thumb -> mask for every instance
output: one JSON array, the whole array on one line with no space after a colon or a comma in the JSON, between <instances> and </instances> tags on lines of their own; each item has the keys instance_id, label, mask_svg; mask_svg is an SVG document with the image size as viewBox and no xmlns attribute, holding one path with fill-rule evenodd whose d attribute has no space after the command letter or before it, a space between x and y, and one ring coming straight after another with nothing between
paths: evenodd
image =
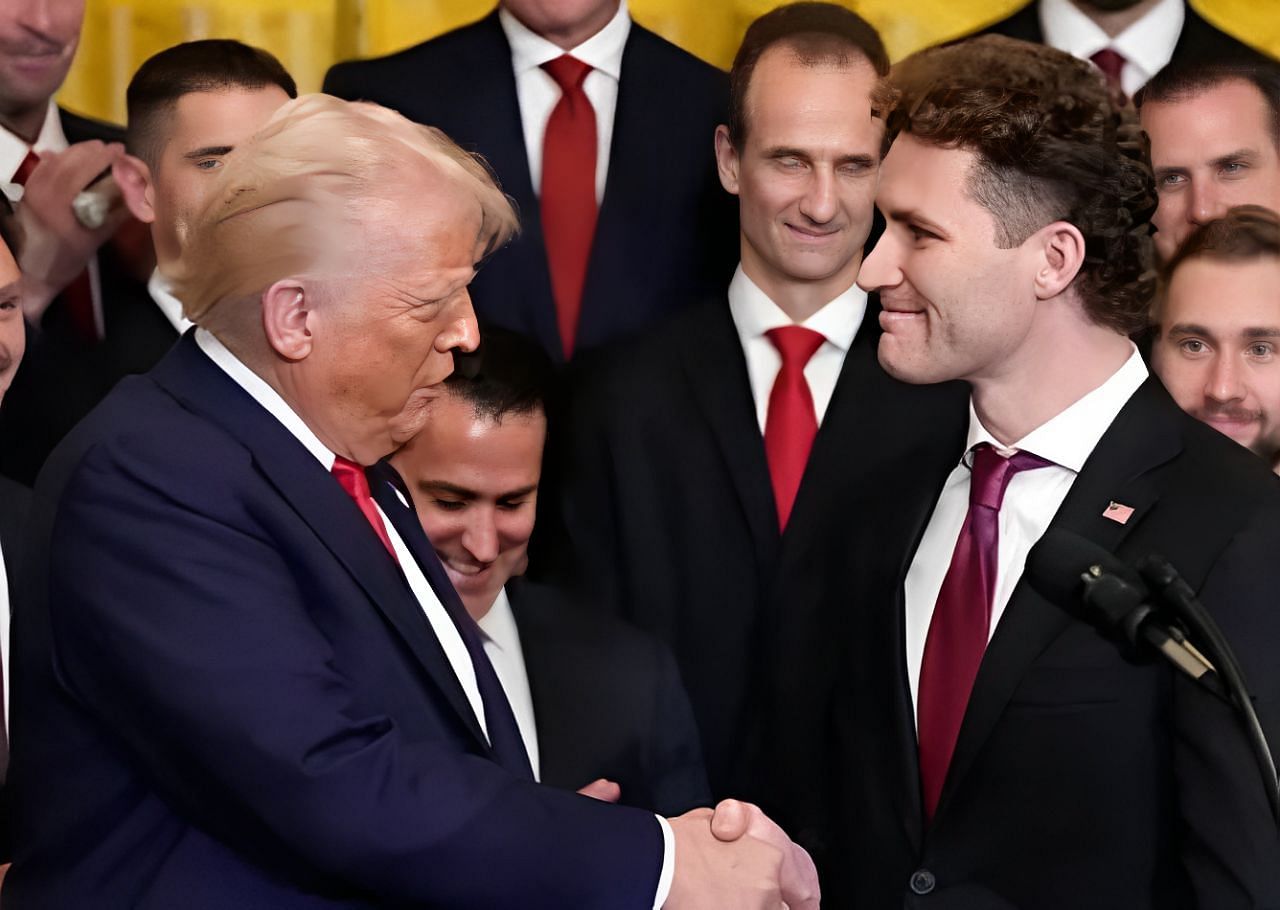
<instances>
[{"instance_id":1,"label":"thumb","mask_svg":"<svg viewBox=\"0 0 1280 910\"><path fill-rule=\"evenodd\" d=\"M721 801L716 807L711 821L711 829L714 836L719 840L725 842L736 841L746 834L749 824L749 814L745 805L738 800L729 799Z\"/></svg>"}]
</instances>

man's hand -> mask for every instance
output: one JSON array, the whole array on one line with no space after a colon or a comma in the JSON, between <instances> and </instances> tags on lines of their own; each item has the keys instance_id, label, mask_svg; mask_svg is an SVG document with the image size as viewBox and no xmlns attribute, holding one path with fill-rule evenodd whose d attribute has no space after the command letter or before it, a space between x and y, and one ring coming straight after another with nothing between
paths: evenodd
<instances>
[{"instance_id":1,"label":"man's hand","mask_svg":"<svg viewBox=\"0 0 1280 910\"><path fill-rule=\"evenodd\" d=\"M749 836L774 846L783 854L780 885L784 901L790 910L818 910L820 899L820 889L815 865L806 850L792 842L782 829L753 804L729 799L718 804L711 822L712 833L718 840L730 842Z\"/></svg>"},{"instance_id":2,"label":"man's hand","mask_svg":"<svg viewBox=\"0 0 1280 910\"><path fill-rule=\"evenodd\" d=\"M689 908L713 910L778 910L784 906L793 910L818 910L820 897L816 871L806 851L792 843L782 830L753 805L730 800L721 803L716 810L698 809L669 821L676 838L675 876L665 908L676 910Z\"/></svg>"},{"instance_id":3,"label":"man's hand","mask_svg":"<svg viewBox=\"0 0 1280 910\"><path fill-rule=\"evenodd\" d=\"M615 782L601 778L590 783L577 791L581 795L587 796L604 802L615 803L620 799L621 791L620 785Z\"/></svg>"},{"instance_id":4,"label":"man's hand","mask_svg":"<svg viewBox=\"0 0 1280 910\"><path fill-rule=\"evenodd\" d=\"M28 322L38 323L49 303L82 272L94 254L130 216L124 205L108 213L105 223L96 230L87 230L77 219L72 208L74 197L123 155L124 147L118 143L107 144L94 140L76 144L61 152L43 153L39 163L26 182L22 199L17 207L18 218L24 237L19 265L23 275L23 306Z\"/></svg>"}]
</instances>

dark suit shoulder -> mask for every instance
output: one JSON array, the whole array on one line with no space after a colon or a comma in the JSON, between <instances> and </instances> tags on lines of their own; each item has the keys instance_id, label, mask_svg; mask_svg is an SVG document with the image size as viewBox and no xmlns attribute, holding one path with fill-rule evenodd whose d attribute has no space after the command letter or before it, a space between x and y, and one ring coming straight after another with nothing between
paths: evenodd
<instances>
[{"instance_id":1,"label":"dark suit shoulder","mask_svg":"<svg viewBox=\"0 0 1280 910\"><path fill-rule=\"evenodd\" d=\"M70 144L91 140L99 140L105 142L124 142L125 134L123 128L114 124L72 113L63 108L58 108L63 130Z\"/></svg>"},{"instance_id":2,"label":"dark suit shoulder","mask_svg":"<svg viewBox=\"0 0 1280 910\"><path fill-rule=\"evenodd\" d=\"M1211 427L1188 415L1182 413L1179 417L1185 442L1184 462L1179 479L1184 488L1193 487L1201 494L1214 497L1223 509L1243 515L1262 508L1280 509L1280 480L1264 460Z\"/></svg>"},{"instance_id":3,"label":"dark suit shoulder","mask_svg":"<svg viewBox=\"0 0 1280 910\"><path fill-rule=\"evenodd\" d=\"M673 663L668 648L655 637L601 610L589 609L555 587L515 578L508 586L508 593L522 634L530 632L546 646L555 647L559 658L567 658L566 650L593 655L593 663L626 667L631 674L638 664L654 668Z\"/></svg>"},{"instance_id":4,"label":"dark suit shoulder","mask_svg":"<svg viewBox=\"0 0 1280 910\"><path fill-rule=\"evenodd\" d=\"M727 87L729 74L633 21L629 41L639 53L646 55L654 65L670 73L673 81L695 80L699 83Z\"/></svg>"},{"instance_id":5,"label":"dark suit shoulder","mask_svg":"<svg viewBox=\"0 0 1280 910\"><path fill-rule=\"evenodd\" d=\"M980 34L995 34L1035 43L1043 43L1043 33L1039 18L1037 0L1032 1L1009 16L978 30L964 37Z\"/></svg>"},{"instance_id":6,"label":"dark suit shoulder","mask_svg":"<svg viewBox=\"0 0 1280 910\"><path fill-rule=\"evenodd\" d=\"M323 85L324 92L343 98L377 100L389 95L439 93L452 83L431 82L432 75L457 79L459 65L477 63L477 58L488 66L495 54L509 54L509 48L495 12L477 21L460 27L398 52L378 57L335 64L326 74Z\"/></svg>"}]
</instances>

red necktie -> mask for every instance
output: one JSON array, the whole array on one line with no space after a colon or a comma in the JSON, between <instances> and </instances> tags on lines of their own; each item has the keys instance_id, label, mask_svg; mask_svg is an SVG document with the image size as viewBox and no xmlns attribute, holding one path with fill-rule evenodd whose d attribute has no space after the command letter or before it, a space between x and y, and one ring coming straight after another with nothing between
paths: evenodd
<instances>
[{"instance_id":1,"label":"red necktie","mask_svg":"<svg viewBox=\"0 0 1280 910\"><path fill-rule=\"evenodd\" d=\"M565 358L571 357L582 303L582 296L597 216L595 189L596 177L597 131L595 111L581 86L592 67L568 55L563 55L542 65L560 87L562 94L548 121L544 139L541 186L541 217L559 329Z\"/></svg>"},{"instance_id":2,"label":"red necktie","mask_svg":"<svg viewBox=\"0 0 1280 910\"><path fill-rule=\"evenodd\" d=\"M819 332L793 325L769 330L765 335L781 355L782 363L770 393L764 436L765 449L775 494L780 529L785 530L818 428L812 396L804 374L804 367L826 339Z\"/></svg>"},{"instance_id":3,"label":"red necktie","mask_svg":"<svg viewBox=\"0 0 1280 910\"><path fill-rule=\"evenodd\" d=\"M98 342L102 336L99 328L90 275L87 268L75 277L67 287L62 290L61 295L67 310L75 334L83 340L91 344ZM24 186L40 160L36 152L30 149L14 175L12 182Z\"/></svg>"},{"instance_id":4,"label":"red necktie","mask_svg":"<svg viewBox=\"0 0 1280 910\"><path fill-rule=\"evenodd\" d=\"M1091 60L1103 73L1110 88L1121 97L1127 97L1122 87L1121 74L1127 61L1121 54L1110 48L1106 48L1092 55Z\"/></svg>"},{"instance_id":5,"label":"red necktie","mask_svg":"<svg viewBox=\"0 0 1280 910\"><path fill-rule=\"evenodd\" d=\"M337 456L332 469L333 474L343 488L354 501L394 560L399 562L385 526L373 500L367 478L364 469L353 461Z\"/></svg>"},{"instance_id":6,"label":"red necktie","mask_svg":"<svg viewBox=\"0 0 1280 910\"><path fill-rule=\"evenodd\" d=\"M934 816L972 688L988 641L998 562L998 517L1005 491L1014 473L1048 466L1052 463L1027 452L1018 452L1007 459L985 442L974 448L969 507L930 622L921 668L918 691L918 732L921 781L926 820Z\"/></svg>"}]
</instances>

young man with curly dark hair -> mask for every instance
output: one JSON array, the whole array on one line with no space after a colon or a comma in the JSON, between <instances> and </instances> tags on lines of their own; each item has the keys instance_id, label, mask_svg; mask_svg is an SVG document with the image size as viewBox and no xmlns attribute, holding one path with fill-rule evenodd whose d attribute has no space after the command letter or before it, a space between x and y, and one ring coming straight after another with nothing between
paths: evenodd
<instances>
[{"instance_id":1,"label":"young man with curly dark hair","mask_svg":"<svg viewBox=\"0 0 1280 910\"><path fill-rule=\"evenodd\" d=\"M1048 530L1071 531L1127 564L1159 551L1179 569L1236 647L1265 729L1280 742L1280 673L1273 646L1280 637L1280 489L1264 464L1182 412L1145 366L1128 334L1143 326L1153 285L1149 220L1156 199L1144 142L1131 109L1115 107L1097 70L1057 50L996 37L921 52L901 64L890 79L899 93L877 199L888 229L863 266L859 282L882 299L880 361L893 376L915 384L962 379L972 388L967 439L938 440L950 463L933 477L905 473L866 506L876 536L852 540L853 603L861 629L846 658L850 683L833 704L836 776L825 835L828 906L1114 908L1275 906L1280 899L1280 843L1257 769L1230 709L1161 661L1132 661L1093 627L1036 593L1023 571L1033 547ZM1070 589L1081 569L1051 580Z\"/></svg>"}]
</instances>

